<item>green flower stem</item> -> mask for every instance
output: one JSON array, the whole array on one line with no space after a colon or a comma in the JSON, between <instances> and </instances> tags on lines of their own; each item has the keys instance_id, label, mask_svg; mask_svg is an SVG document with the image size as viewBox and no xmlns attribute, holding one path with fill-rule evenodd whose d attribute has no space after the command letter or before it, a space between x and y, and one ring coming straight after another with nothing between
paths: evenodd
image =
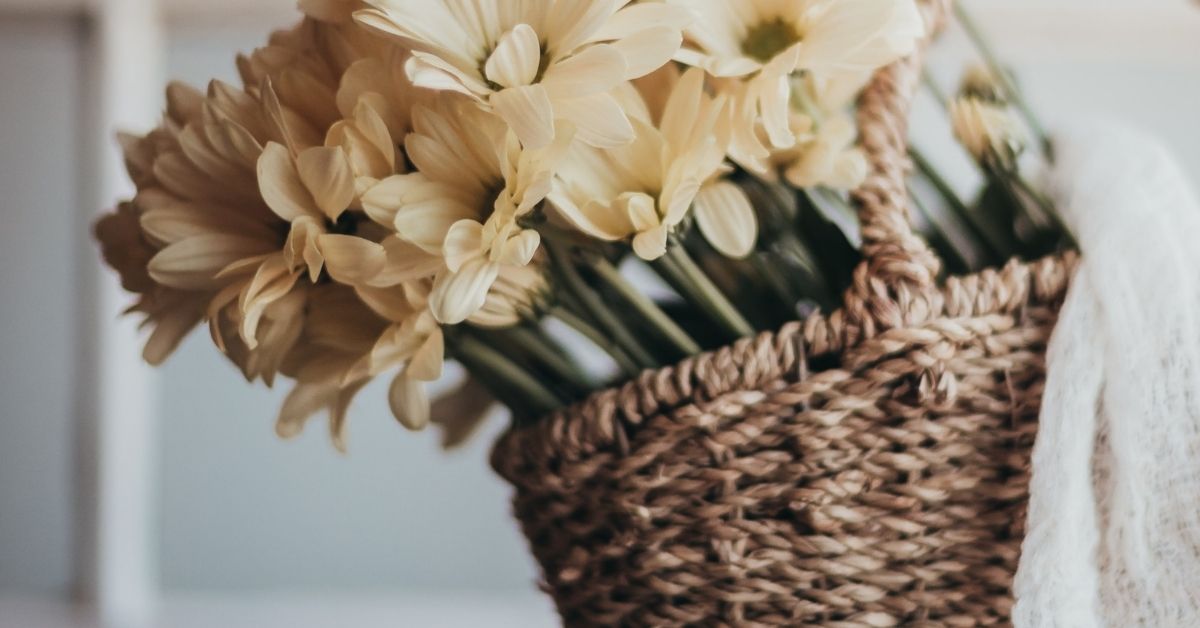
<instances>
[{"instance_id":1,"label":"green flower stem","mask_svg":"<svg viewBox=\"0 0 1200 628\"><path fill-rule=\"evenodd\" d=\"M779 271L777 266L768 263L764 253L753 253L750 262L755 272L762 276L771 291L779 301L785 305L789 313L793 311L800 298L795 292L790 284Z\"/></svg>"},{"instance_id":2,"label":"green flower stem","mask_svg":"<svg viewBox=\"0 0 1200 628\"><path fill-rule=\"evenodd\" d=\"M790 278L792 285L798 289L801 297L811 299L823 307L835 306L836 304L830 288L810 250L792 231L787 231L781 235L775 243L778 254L789 258L799 266L800 273L795 273ZM779 273L778 268L774 272Z\"/></svg>"},{"instance_id":3,"label":"green flower stem","mask_svg":"<svg viewBox=\"0 0 1200 628\"><path fill-rule=\"evenodd\" d=\"M985 245L991 258L997 260L1006 259L1013 246L1005 246L1001 236L990 232L978 222L974 213L958 196L951 186L941 175L925 155L914 147L910 147L909 152L917 168L921 173L942 197L947 204L971 231L976 240Z\"/></svg>"},{"instance_id":4,"label":"green flower stem","mask_svg":"<svg viewBox=\"0 0 1200 628\"><path fill-rule=\"evenodd\" d=\"M644 370L623 350L590 323L566 307L560 306L551 310L551 315L576 331L605 351L614 361L627 377L635 377Z\"/></svg>"},{"instance_id":5,"label":"green flower stem","mask_svg":"<svg viewBox=\"0 0 1200 628\"><path fill-rule=\"evenodd\" d=\"M909 185L908 190L909 196L917 210L922 214L931 227L934 233L930 243L937 242L941 244L941 254L948 270L953 274L962 274L968 272L971 266L966 255L961 251L952 238L918 194Z\"/></svg>"},{"instance_id":6,"label":"green flower stem","mask_svg":"<svg viewBox=\"0 0 1200 628\"><path fill-rule=\"evenodd\" d=\"M1053 161L1053 146L1043 126L998 58L984 34L972 17L965 8L963 2L954 2L955 14L959 22L992 73L1013 103L1021 113L1031 130L1038 140L1047 158Z\"/></svg>"},{"instance_id":7,"label":"green flower stem","mask_svg":"<svg viewBox=\"0 0 1200 628\"><path fill-rule=\"evenodd\" d=\"M736 339L753 335L756 331L695 262L679 242L671 242L662 261L662 266L675 276L676 281L690 294L683 295L709 313L711 317Z\"/></svg>"},{"instance_id":8,"label":"green flower stem","mask_svg":"<svg viewBox=\"0 0 1200 628\"><path fill-rule=\"evenodd\" d=\"M928 70L922 71L921 80L922 84L926 87L932 96L944 111L949 112L950 106L950 99L948 95Z\"/></svg>"},{"instance_id":9,"label":"green flower stem","mask_svg":"<svg viewBox=\"0 0 1200 628\"><path fill-rule=\"evenodd\" d=\"M586 309L570 290L563 290L558 293L558 304L552 307L551 314L590 340L597 346L606 352L628 376L636 376L645 369L622 347L600 328L595 318L586 314Z\"/></svg>"},{"instance_id":10,"label":"green flower stem","mask_svg":"<svg viewBox=\"0 0 1200 628\"><path fill-rule=\"evenodd\" d=\"M1050 226L1058 231L1072 247L1076 246L1074 235L1062 220L1055 206L1046 196L1036 189L1025 179L1018 174L1014 174L1011 178L1012 185L1021 193L1029 197L1037 207L1044 218L1050 222Z\"/></svg>"},{"instance_id":11,"label":"green flower stem","mask_svg":"<svg viewBox=\"0 0 1200 628\"><path fill-rule=\"evenodd\" d=\"M593 261L592 266L599 278L612 288L654 328L684 356L696 355L702 351L699 345L655 303L636 288L632 286L608 260L599 256Z\"/></svg>"},{"instance_id":12,"label":"green flower stem","mask_svg":"<svg viewBox=\"0 0 1200 628\"><path fill-rule=\"evenodd\" d=\"M608 305L591 289L580 275L572 260L558 249L557 245L547 241L547 249L551 256L551 268L555 270L563 287L577 300L580 312L591 317L610 334L615 344L638 363L641 368L657 368L667 362L655 359L645 348L632 332L608 309Z\"/></svg>"},{"instance_id":13,"label":"green flower stem","mask_svg":"<svg viewBox=\"0 0 1200 628\"><path fill-rule=\"evenodd\" d=\"M454 357L464 364L468 369L490 382L514 393L506 396L522 398L527 404L524 410L536 416L544 415L563 406L564 402L552 392L538 379L507 358L505 355L469 333L455 333L448 337Z\"/></svg>"},{"instance_id":14,"label":"green flower stem","mask_svg":"<svg viewBox=\"0 0 1200 628\"><path fill-rule=\"evenodd\" d=\"M508 336L526 352L556 376L561 379L575 397L581 397L596 389L594 384L579 367L557 344L549 335L531 322L508 329Z\"/></svg>"}]
</instances>

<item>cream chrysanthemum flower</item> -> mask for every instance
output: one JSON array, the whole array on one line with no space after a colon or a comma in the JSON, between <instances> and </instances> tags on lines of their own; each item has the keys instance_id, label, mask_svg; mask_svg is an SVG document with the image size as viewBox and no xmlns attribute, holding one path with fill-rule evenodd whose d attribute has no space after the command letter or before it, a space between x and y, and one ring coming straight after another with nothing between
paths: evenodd
<instances>
[{"instance_id":1,"label":"cream chrysanthemum flower","mask_svg":"<svg viewBox=\"0 0 1200 628\"><path fill-rule=\"evenodd\" d=\"M343 76L351 66L363 59L384 58L396 48L391 44L369 36L350 22L338 25L307 18L294 27L273 33L268 44L247 55L240 55L236 61L245 93L254 101L267 103L266 121L279 130L279 136L269 138L286 144L295 149L320 145L328 128L351 112L339 109L338 93Z\"/></svg>"},{"instance_id":2,"label":"cream chrysanthemum flower","mask_svg":"<svg viewBox=\"0 0 1200 628\"><path fill-rule=\"evenodd\" d=\"M550 200L559 213L578 230L588 235L607 241L631 240L635 254L646 260L655 260L665 253L669 235L687 216L703 185L720 172L724 163L725 141L714 133L723 111L723 100L710 97L705 91L703 71L693 70L685 74L674 88L656 127L644 111L631 115L636 131L636 139L628 145L607 149L575 144L559 170Z\"/></svg>"},{"instance_id":3,"label":"cream chrysanthemum flower","mask_svg":"<svg viewBox=\"0 0 1200 628\"><path fill-rule=\"evenodd\" d=\"M789 120L792 75L799 71L823 77L841 73L859 74L875 70L911 52L924 31L923 22L914 0L796 0L788 2L773 0L667 0L673 4L693 8L698 18L686 31L689 43L675 57L681 62L699 67L725 80L725 88L733 97L731 156L740 163L760 163L769 153L756 132L760 122L771 148L788 148L796 141Z\"/></svg>"},{"instance_id":4,"label":"cream chrysanthemum flower","mask_svg":"<svg viewBox=\"0 0 1200 628\"><path fill-rule=\"evenodd\" d=\"M681 45L681 30L691 18L686 11L660 3L629 4L629 0L506 0L502 2L469 2L461 0L371 0L373 8L355 14L360 23L398 39L414 51L406 69L418 86L464 93L505 120L526 148L542 148L554 140L559 119L571 122L578 131L578 139L596 146L616 146L632 141L633 128L610 92L624 81L647 74L666 63Z\"/></svg>"},{"instance_id":5,"label":"cream chrysanthemum flower","mask_svg":"<svg viewBox=\"0 0 1200 628\"><path fill-rule=\"evenodd\" d=\"M752 251L758 237L758 219L749 199L739 186L725 179L727 168L721 168L702 184L694 200L692 210L701 233L717 251L728 257L738 259L745 257ZM674 64L670 64L634 83L640 99L628 98L625 104L631 115L638 115L657 127L661 126L680 81L680 71ZM676 104L670 115L679 116L688 114ZM683 89L703 91L703 80L701 87L688 86ZM717 136L724 138L730 135L724 128ZM680 97L686 92L680 91ZM697 80L693 75L690 80Z\"/></svg>"},{"instance_id":6,"label":"cream chrysanthemum flower","mask_svg":"<svg viewBox=\"0 0 1200 628\"><path fill-rule=\"evenodd\" d=\"M469 319L486 305L491 288L505 269L528 266L538 249L540 239L536 231L520 226L520 219L532 211L550 191L553 165L559 160L572 139L568 129L560 129L555 142L541 149L524 150L500 118L481 109L468 100L448 94L438 101L438 108L418 107L413 111L414 130L405 141L406 153L418 172L390 177L364 193L363 204L369 215L379 223L394 228L398 237L445 261L445 268L436 278L429 297L432 313L440 323L453 325Z\"/></svg>"},{"instance_id":7,"label":"cream chrysanthemum flower","mask_svg":"<svg viewBox=\"0 0 1200 628\"><path fill-rule=\"evenodd\" d=\"M201 312L209 318L215 340L248 377L271 381L295 337L295 325L302 311L303 299L284 299L291 291L259 280L267 277L255 271L281 244L276 219L259 197L254 167L262 146L255 135L268 136L271 131L252 98L226 85L214 82L207 97L178 84L169 89L168 123L143 140L126 139L127 160L139 191L132 204L140 211L139 227L156 252L146 267L150 279L167 289L202 295L207 306ZM249 318L239 309L238 294L251 289L270 298L255 299L257 307ZM236 338L239 330L252 329L243 342ZM256 333L265 319L262 336Z\"/></svg>"},{"instance_id":8,"label":"cream chrysanthemum flower","mask_svg":"<svg viewBox=\"0 0 1200 628\"><path fill-rule=\"evenodd\" d=\"M149 277L167 289L202 295L207 304L201 314L208 319L215 343L252 379L260 377L270 384L299 334L305 316L306 292L325 270L351 280L375 270L385 257L373 243L387 234L382 229L367 239L356 236L357 215L347 213L354 198L353 164L345 153L359 145L348 131L337 136L345 146L323 146L326 127L335 126L340 114L335 104L341 68L352 64L361 51L340 34L345 29L306 21L294 29L274 34L270 45L239 61L247 91L214 81L206 96L177 84L168 89L168 121L144 140L126 140L127 159L139 192L134 200L141 228L155 252L147 267ZM380 168L369 173L375 176L387 174ZM298 281L307 269L310 281Z\"/></svg>"}]
</instances>

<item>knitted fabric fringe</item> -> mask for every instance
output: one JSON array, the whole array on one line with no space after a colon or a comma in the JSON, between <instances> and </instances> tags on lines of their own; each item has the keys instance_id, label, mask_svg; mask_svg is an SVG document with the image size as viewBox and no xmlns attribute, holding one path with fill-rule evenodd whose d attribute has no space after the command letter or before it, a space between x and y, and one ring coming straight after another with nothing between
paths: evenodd
<instances>
[{"instance_id":1,"label":"knitted fabric fringe","mask_svg":"<svg viewBox=\"0 0 1200 628\"><path fill-rule=\"evenodd\" d=\"M1084 255L1048 351L1049 373L1035 450L1027 535L1016 581L1015 625L1022 628L1131 627L1188 628L1200 626L1200 241L1200 206L1174 160L1162 146L1132 131L1094 123L1061 135L1056 143L1058 158L1052 180L1061 211L1077 237Z\"/></svg>"}]
</instances>

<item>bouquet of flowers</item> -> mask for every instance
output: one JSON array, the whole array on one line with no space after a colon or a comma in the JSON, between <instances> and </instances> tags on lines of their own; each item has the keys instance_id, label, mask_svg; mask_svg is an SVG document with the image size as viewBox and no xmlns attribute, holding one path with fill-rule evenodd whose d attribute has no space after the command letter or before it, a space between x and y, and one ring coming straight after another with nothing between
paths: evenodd
<instances>
[{"instance_id":1,"label":"bouquet of flowers","mask_svg":"<svg viewBox=\"0 0 1200 628\"><path fill-rule=\"evenodd\" d=\"M449 444L461 441L493 402L503 403L522 425L612 384L836 305L862 255L850 195L868 172L853 117L855 98L874 71L912 52L927 33L917 0L669 0L657 2L618 0L300 0L303 20L237 61L241 85L212 82L205 91L171 83L162 125L143 136L120 136L137 195L97 223L105 258L137 299L132 308L151 330L144 355L153 365L164 361L188 331L205 322L217 347L251 381L295 380L278 419L279 435L296 435L310 417L326 410L339 449L351 400L374 377L390 377L389 401L396 418L410 430L441 423ZM943 97L954 131L989 182L976 203L961 201L928 160L913 152L919 175L912 178L925 231L953 273L1054 250L1064 238L1051 207L1019 171L1028 128L1038 132L1008 74L986 53L987 64L968 72L956 97ZM423 389L442 376L445 361L458 361L470 376L438 412Z\"/></svg>"}]
</instances>

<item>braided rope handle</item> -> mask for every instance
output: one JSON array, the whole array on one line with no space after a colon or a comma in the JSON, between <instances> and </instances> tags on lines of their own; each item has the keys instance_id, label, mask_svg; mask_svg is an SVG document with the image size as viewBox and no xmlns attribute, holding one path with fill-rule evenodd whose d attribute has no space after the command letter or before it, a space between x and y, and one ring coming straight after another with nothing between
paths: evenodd
<instances>
[{"instance_id":1,"label":"braided rope handle","mask_svg":"<svg viewBox=\"0 0 1200 628\"><path fill-rule=\"evenodd\" d=\"M947 20L952 0L922 0L920 6L926 25L926 36L911 55L877 72L859 99L857 117L860 141L869 163L869 176L852 194L862 228L864 262L855 272L854 281L845 298L846 312L868 338L884 330L924 322L938 307L941 295L936 282L942 263L912 227L906 177L911 168L908 152L908 119L912 101L920 81L925 49Z\"/></svg>"}]
</instances>

